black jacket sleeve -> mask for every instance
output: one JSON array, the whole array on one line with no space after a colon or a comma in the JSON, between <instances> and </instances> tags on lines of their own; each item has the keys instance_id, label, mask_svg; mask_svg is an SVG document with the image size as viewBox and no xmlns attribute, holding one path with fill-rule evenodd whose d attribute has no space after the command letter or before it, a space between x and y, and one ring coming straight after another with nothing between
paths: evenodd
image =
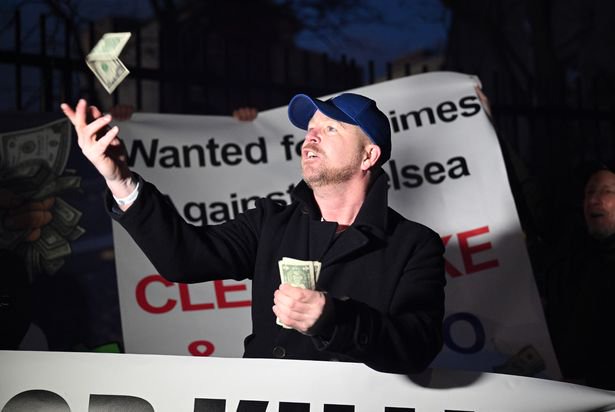
<instances>
[{"instance_id":1,"label":"black jacket sleeve","mask_svg":"<svg viewBox=\"0 0 615 412\"><path fill-rule=\"evenodd\" d=\"M124 227L162 276L173 282L191 283L221 279L238 279L250 278L254 270L254 262L257 244L258 209L254 209L232 221L220 225L198 226L187 223L178 212L168 196L164 196L150 183L139 177L141 189L135 202L123 213L118 210L110 193L106 194L106 208L111 217Z\"/></svg>"}]
</instances>

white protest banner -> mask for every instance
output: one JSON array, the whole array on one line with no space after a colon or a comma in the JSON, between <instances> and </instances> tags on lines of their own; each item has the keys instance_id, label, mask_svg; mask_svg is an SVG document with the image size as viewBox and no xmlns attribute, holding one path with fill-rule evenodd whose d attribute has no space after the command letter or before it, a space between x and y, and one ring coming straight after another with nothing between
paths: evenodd
<instances>
[{"instance_id":1,"label":"white protest banner","mask_svg":"<svg viewBox=\"0 0 615 412\"><path fill-rule=\"evenodd\" d=\"M446 246L447 295L445 327L445 346L433 366L559 378L559 369L552 349L496 135L474 91L477 80L465 74L440 72L412 76L352 90L373 98L391 121L393 150L391 159L384 167L392 183L389 198L391 206L407 217L430 226L440 234ZM134 170L168 194L181 215L193 224L217 224L252 206L254 197L265 196L289 203L292 186L300 180L298 151L305 132L291 126L284 107L260 113L254 122L242 123L228 117L136 114L132 121L121 124L121 135L126 142ZM177 285L163 280L123 230L115 224L114 237L125 348L127 352L224 356L242 356L242 339L250 333L250 284L246 282L223 281L193 285Z\"/></svg>"},{"instance_id":2,"label":"white protest banner","mask_svg":"<svg viewBox=\"0 0 615 412\"><path fill-rule=\"evenodd\" d=\"M615 392L541 379L489 373L433 369L418 375L408 376L375 372L363 364L310 361L250 359L199 358L183 356L139 355L122 354L0 351L0 410L4 412L30 411L120 411L165 412L246 411L277 412L296 411L417 412L529 412L568 412L615 411Z\"/></svg>"}]
</instances>

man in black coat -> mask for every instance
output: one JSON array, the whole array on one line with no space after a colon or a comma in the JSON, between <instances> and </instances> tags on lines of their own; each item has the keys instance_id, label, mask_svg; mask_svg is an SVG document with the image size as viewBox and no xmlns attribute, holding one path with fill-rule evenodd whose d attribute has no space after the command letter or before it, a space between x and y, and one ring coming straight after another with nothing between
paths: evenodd
<instances>
[{"instance_id":1,"label":"man in black coat","mask_svg":"<svg viewBox=\"0 0 615 412\"><path fill-rule=\"evenodd\" d=\"M613 353L615 341L613 298L615 291L615 170L603 164L593 164L586 173L583 202L583 213L587 234L576 237L555 253L555 257L546 272L546 299L545 312L554 348L565 380L609 390L615 390L615 357Z\"/></svg>"},{"instance_id":2,"label":"man in black coat","mask_svg":"<svg viewBox=\"0 0 615 412\"><path fill-rule=\"evenodd\" d=\"M415 373L425 369L442 348L442 321L444 313L444 248L439 236L429 228L406 219L387 206L388 179L380 166L390 158L391 140L389 121L373 100L357 94L345 93L325 101L298 94L290 101L288 112L290 122L308 132L302 147L301 163L303 178L292 194L293 203L286 206L262 198L254 208L223 224L198 227L186 223L154 186L129 170L116 126L106 131L111 119L81 99L74 110L64 103L61 108L75 127L83 153L105 178L110 193L106 202L111 215L125 228L163 276L172 281L189 283L231 278L252 280L252 334L245 339L245 357L327 360L362 362L377 370L400 373ZM278 262L284 258L318 262L319 274L312 289L281 283ZM96 119L88 124L85 117L88 112Z\"/></svg>"}]
</instances>

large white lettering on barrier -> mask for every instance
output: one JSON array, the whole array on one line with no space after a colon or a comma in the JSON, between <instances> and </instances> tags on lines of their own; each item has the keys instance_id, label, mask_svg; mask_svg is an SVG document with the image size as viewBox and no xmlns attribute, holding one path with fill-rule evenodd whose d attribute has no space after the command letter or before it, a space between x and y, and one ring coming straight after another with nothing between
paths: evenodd
<instances>
[{"instance_id":1,"label":"large white lettering on barrier","mask_svg":"<svg viewBox=\"0 0 615 412\"><path fill-rule=\"evenodd\" d=\"M391 160L383 167L390 179L390 203L399 212L436 230L446 246L447 298L445 328L445 348L432 366L558 378L559 370L553 353L495 131L484 112L474 89L477 79L459 73L429 73L390 81L354 90L375 99L391 121L393 150ZM121 136L125 139L133 168L169 196L179 212L188 221L197 225L222 223L249 208L258 197L268 197L283 203L290 202L290 193L300 178L299 151L305 131L294 128L287 119L286 107L260 113L254 122L244 123L226 117L136 114L131 121L120 124ZM114 224L114 237L124 341L127 352L238 357L243 353L243 339L250 331L250 282L219 281L206 284L177 285L162 279L125 232Z\"/></svg>"},{"instance_id":2,"label":"large white lettering on barrier","mask_svg":"<svg viewBox=\"0 0 615 412\"><path fill-rule=\"evenodd\" d=\"M330 362L279 360L200 358L185 356L137 355L116 354L0 351L0 412L60 411L88 412L117 411L150 412L234 412L250 404L250 411L281 412L299 406L306 412L342 410L346 412L525 412L529 411L558 412L608 411L615 407L615 393L541 379L486 373L439 370L429 370L421 375L409 376L379 373L361 364Z\"/></svg>"}]
</instances>

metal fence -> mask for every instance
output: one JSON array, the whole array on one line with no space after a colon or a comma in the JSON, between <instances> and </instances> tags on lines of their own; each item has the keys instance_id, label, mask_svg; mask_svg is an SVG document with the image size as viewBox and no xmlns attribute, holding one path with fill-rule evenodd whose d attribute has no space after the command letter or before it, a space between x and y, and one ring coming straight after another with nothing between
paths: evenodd
<instances>
[{"instance_id":1,"label":"metal fence","mask_svg":"<svg viewBox=\"0 0 615 412\"><path fill-rule=\"evenodd\" d=\"M137 26L134 20L108 20L76 27L70 22L51 15L23 16L18 9L15 13L1 15L0 50L1 110L50 112L57 110L60 102L85 97L104 108L120 103L131 104L139 111L214 114L228 114L238 106L252 106L262 110L285 105L293 94L300 92L324 95L376 82L375 65L372 61L365 70L348 59L333 61L325 55L287 47L232 43L222 36L203 33L180 33L173 61L166 57L160 29L154 21ZM539 84L523 91L512 88L505 78L497 73L490 73L481 79L490 98L500 139L528 169L530 175L565 179L573 177L577 166L588 159L615 160L615 89L612 82L599 82L595 79L565 81L549 94L552 98L537 100L532 98ZM132 73L111 97L99 86L85 64L84 56L100 36L107 31L129 31L134 34L121 57ZM408 64L395 68L388 62L384 70L388 79L431 69L427 67L412 67ZM29 19L28 29L23 31L24 19Z\"/></svg>"},{"instance_id":2,"label":"metal fence","mask_svg":"<svg viewBox=\"0 0 615 412\"><path fill-rule=\"evenodd\" d=\"M234 44L222 36L204 32L178 37L177 50L173 50L174 61L164 60L170 53L162 51L160 29L155 21L143 23L118 19L84 24L76 28L70 21L42 13L32 25L32 15L23 16L18 9L15 13L3 15L0 45L0 75L4 80L0 91L2 98L1 110L34 111L44 112L56 110L60 102L85 97L105 108L120 103L130 104L141 111L216 114L228 114L238 106L252 106L261 110L284 105L299 90L316 95L323 95L363 85L362 70L350 59L332 60L327 55L280 45ZM84 60L85 56L102 34L109 31L130 31L133 36L120 57L132 73L119 90L110 96L96 83ZM28 32L23 31L24 19L30 22Z\"/></svg>"}]
</instances>

